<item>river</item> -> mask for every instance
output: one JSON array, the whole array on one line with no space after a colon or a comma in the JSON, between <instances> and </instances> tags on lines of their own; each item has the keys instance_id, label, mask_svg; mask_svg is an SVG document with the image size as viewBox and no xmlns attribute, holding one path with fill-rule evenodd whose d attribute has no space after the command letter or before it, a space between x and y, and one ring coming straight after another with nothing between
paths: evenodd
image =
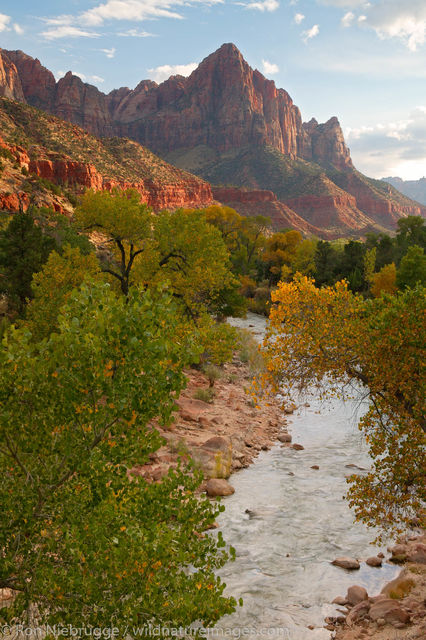
<instances>
[{"instance_id":1,"label":"river","mask_svg":"<svg viewBox=\"0 0 426 640\"><path fill-rule=\"evenodd\" d=\"M356 423L362 408L355 400L334 401L325 405L313 397L303 399L310 407L301 406L290 418L288 427L294 441L306 447L301 451L284 448L278 443L269 451L262 452L252 466L233 475L231 479L236 494L222 500L227 510L217 519L226 541L236 549L236 561L223 568L220 573L227 585L226 593L243 598L245 604L232 615L223 618L218 626L224 629L256 630L258 637L281 637L287 640L330 639L330 632L323 628L325 615L336 615L336 606L329 604L338 595L344 595L351 584L363 585L371 595L378 593L384 584L398 574L399 568L387 563L381 568L373 568L362 562L360 570L350 572L329 564L335 557L345 555L364 560L382 550L370 544L375 536L374 531L353 520L353 514L343 499L346 488L345 476L354 471L345 465L369 466L369 458ZM260 341L265 331L265 319L249 313L246 320L232 320L233 324L250 329ZM319 470L311 469L312 465L319 465ZM315 629L309 630L307 625L314 625Z\"/></svg>"}]
</instances>

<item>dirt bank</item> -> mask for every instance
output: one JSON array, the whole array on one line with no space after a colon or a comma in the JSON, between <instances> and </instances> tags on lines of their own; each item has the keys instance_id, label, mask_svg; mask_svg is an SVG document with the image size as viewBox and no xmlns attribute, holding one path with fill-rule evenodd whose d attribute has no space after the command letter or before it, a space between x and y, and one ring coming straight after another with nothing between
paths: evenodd
<instances>
[{"instance_id":1,"label":"dirt bank","mask_svg":"<svg viewBox=\"0 0 426 640\"><path fill-rule=\"evenodd\" d=\"M270 449L280 433L286 433L286 422L284 414L278 402L268 401L261 402L257 409L250 395L249 390L253 376L248 365L235 356L232 362L225 365L220 379L216 381L213 388L214 396L210 403L196 398L209 388L209 382L206 376L200 371L193 369L187 371L188 385L177 402L179 409L175 414L175 421L167 429L155 425L167 443L151 456L151 463L143 466L136 467L133 471L151 481L159 480L171 466L176 466L179 455L191 456L203 471L206 478L228 478L232 473L250 465L261 450Z\"/></svg>"}]
</instances>

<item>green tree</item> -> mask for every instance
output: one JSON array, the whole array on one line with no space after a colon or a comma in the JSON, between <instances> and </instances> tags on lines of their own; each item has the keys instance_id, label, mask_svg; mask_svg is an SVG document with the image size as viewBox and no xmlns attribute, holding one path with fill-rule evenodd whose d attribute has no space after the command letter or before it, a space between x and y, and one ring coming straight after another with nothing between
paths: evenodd
<instances>
[{"instance_id":1,"label":"green tree","mask_svg":"<svg viewBox=\"0 0 426 640\"><path fill-rule=\"evenodd\" d=\"M2 516L0 523L0 588L12 588L17 595L11 606L0 610L0 618L28 624L28 616L36 610L39 623L88 625L119 628L123 639L125 625L179 627L199 620L207 627L235 609L235 600L223 595L224 585L214 573L228 558L222 539L203 534L222 508L195 493L201 477L180 467L159 481L151 484L136 475L135 465L144 464L161 443L158 432L146 424L154 417L167 424L174 406L174 399L185 384L182 368L190 357L189 345L177 337L177 315L170 297L154 298L133 289L127 298L112 295L108 284L84 286L61 311L57 333L36 344L25 329L9 331L0 354L0 505Z\"/></svg>"},{"instance_id":2,"label":"green tree","mask_svg":"<svg viewBox=\"0 0 426 640\"><path fill-rule=\"evenodd\" d=\"M47 261L40 272L36 273L33 278L32 285L34 296L27 308L26 316L27 322L34 339L39 340L48 336L57 329L57 322L60 309L68 300L73 290L78 289L86 278L94 279L99 277L100 273L99 263L94 253L82 254L79 248L74 248L69 245L64 245L61 255L56 251L51 252Z\"/></svg>"},{"instance_id":3,"label":"green tree","mask_svg":"<svg viewBox=\"0 0 426 640\"><path fill-rule=\"evenodd\" d=\"M131 275L136 258L144 252L149 238L152 219L151 211L147 205L140 202L140 195L134 190L120 191L116 190L111 193L107 191L100 191L96 192L89 190L83 196L81 204L75 211L76 222L79 227L87 233L96 231L103 236L107 250L102 254L103 260L102 269L119 281L122 293L127 296L132 282Z\"/></svg>"},{"instance_id":4,"label":"green tree","mask_svg":"<svg viewBox=\"0 0 426 640\"><path fill-rule=\"evenodd\" d=\"M345 281L318 290L308 278L300 277L291 283L281 283L272 296L274 304L271 310L270 323L265 342L267 365L264 382L272 381L282 392L292 395L295 391L316 388L326 395L340 395L349 383L356 383L368 396L371 405L359 424L369 445L373 463L372 471L362 476L356 475L350 479L349 502L354 509L357 519L386 530L409 524L413 517L419 515L424 525L424 501L426 497L424 467L424 453L426 426L424 414L425 376L424 320L426 309L425 288L410 289L401 294L367 300L349 290Z\"/></svg>"},{"instance_id":5,"label":"green tree","mask_svg":"<svg viewBox=\"0 0 426 640\"><path fill-rule=\"evenodd\" d=\"M413 288L418 283L426 286L426 257L424 254L424 249L416 245L411 245L402 259L398 270L396 279L398 288L403 289L410 287Z\"/></svg>"},{"instance_id":6,"label":"green tree","mask_svg":"<svg viewBox=\"0 0 426 640\"><path fill-rule=\"evenodd\" d=\"M20 315L23 311L27 300L32 297L31 285L33 274L41 269L42 265L46 262L49 254L56 246L54 240L43 235L41 229L36 226L31 214L21 212L14 215L6 228L0 232L0 293L7 295L10 304L15 307Z\"/></svg>"}]
</instances>

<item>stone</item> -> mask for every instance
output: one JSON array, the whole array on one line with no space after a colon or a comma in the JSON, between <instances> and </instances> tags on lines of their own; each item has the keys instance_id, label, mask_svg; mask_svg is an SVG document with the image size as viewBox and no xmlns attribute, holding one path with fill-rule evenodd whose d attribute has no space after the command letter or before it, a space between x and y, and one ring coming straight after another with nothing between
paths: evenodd
<instances>
[{"instance_id":1,"label":"stone","mask_svg":"<svg viewBox=\"0 0 426 640\"><path fill-rule=\"evenodd\" d=\"M332 604L336 604L340 606L344 606L348 603L347 599L342 596L337 596L332 602Z\"/></svg>"},{"instance_id":2,"label":"stone","mask_svg":"<svg viewBox=\"0 0 426 640\"><path fill-rule=\"evenodd\" d=\"M346 617L346 623L350 626L358 622L366 617L369 612L371 606L369 602L364 600L354 606Z\"/></svg>"},{"instance_id":3,"label":"stone","mask_svg":"<svg viewBox=\"0 0 426 640\"><path fill-rule=\"evenodd\" d=\"M398 602L390 598L385 598L373 604L372 604L369 611L369 616L371 620L376 621L379 619L384 619L386 623L391 623L391 624L400 622L406 624L410 619L410 615L405 611L402 608Z\"/></svg>"},{"instance_id":4,"label":"stone","mask_svg":"<svg viewBox=\"0 0 426 640\"><path fill-rule=\"evenodd\" d=\"M352 585L354 586L349 587L347 591L346 599L348 603L352 605L356 605L365 600L368 600L368 595L367 591L364 587L356 585Z\"/></svg>"},{"instance_id":5,"label":"stone","mask_svg":"<svg viewBox=\"0 0 426 640\"><path fill-rule=\"evenodd\" d=\"M386 584L382 589L381 594L390 598L394 600L398 600L403 598L408 595L415 585L415 581L409 574L405 569L402 573L393 580Z\"/></svg>"},{"instance_id":6,"label":"stone","mask_svg":"<svg viewBox=\"0 0 426 640\"><path fill-rule=\"evenodd\" d=\"M292 437L290 434L286 433L282 433L277 436L277 440L283 443L289 443L292 441Z\"/></svg>"},{"instance_id":7,"label":"stone","mask_svg":"<svg viewBox=\"0 0 426 640\"><path fill-rule=\"evenodd\" d=\"M381 558L377 556L373 556L368 558L367 557L366 564L372 567L381 567L382 565L382 558Z\"/></svg>"},{"instance_id":8,"label":"stone","mask_svg":"<svg viewBox=\"0 0 426 640\"><path fill-rule=\"evenodd\" d=\"M310 468L314 470L319 470L320 467L317 465L312 465Z\"/></svg>"},{"instance_id":9,"label":"stone","mask_svg":"<svg viewBox=\"0 0 426 640\"><path fill-rule=\"evenodd\" d=\"M339 557L334 560L333 560L331 564L349 570L356 570L360 568L360 564L359 563L356 559L349 557Z\"/></svg>"},{"instance_id":10,"label":"stone","mask_svg":"<svg viewBox=\"0 0 426 640\"><path fill-rule=\"evenodd\" d=\"M304 446L300 444L296 443L295 443L291 445L291 449L298 450L304 450Z\"/></svg>"},{"instance_id":11,"label":"stone","mask_svg":"<svg viewBox=\"0 0 426 640\"><path fill-rule=\"evenodd\" d=\"M207 481L206 486L206 492L209 497L226 496L232 495L235 491L234 487L233 487L224 479L212 478Z\"/></svg>"}]
</instances>

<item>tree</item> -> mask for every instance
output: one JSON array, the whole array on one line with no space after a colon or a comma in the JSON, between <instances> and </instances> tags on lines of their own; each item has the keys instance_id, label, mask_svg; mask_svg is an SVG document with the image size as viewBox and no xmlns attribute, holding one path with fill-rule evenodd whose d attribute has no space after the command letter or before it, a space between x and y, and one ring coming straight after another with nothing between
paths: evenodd
<instances>
[{"instance_id":1,"label":"tree","mask_svg":"<svg viewBox=\"0 0 426 640\"><path fill-rule=\"evenodd\" d=\"M403 289L410 287L413 288L418 283L426 286L426 257L423 248L416 245L413 245L408 248L406 255L402 259L398 270L396 279L398 288Z\"/></svg>"},{"instance_id":2,"label":"tree","mask_svg":"<svg viewBox=\"0 0 426 640\"><path fill-rule=\"evenodd\" d=\"M149 237L152 220L151 211L147 205L140 202L140 194L134 190L121 191L116 190L111 193L107 191L100 191L96 192L88 190L83 197L81 204L75 211L77 225L86 232L98 231L104 238L106 244L111 248L103 256L103 262L102 269L119 281L122 293L127 297L131 283L131 274L136 258L145 251Z\"/></svg>"},{"instance_id":3,"label":"tree","mask_svg":"<svg viewBox=\"0 0 426 640\"><path fill-rule=\"evenodd\" d=\"M369 525L378 525L384 530L406 524L418 513L424 519L423 502L425 498L424 469L423 462L426 425L423 412L423 401L425 394L425 368L424 337L425 290L421 288L406 291L402 294L367 300L350 292L346 282L340 282L332 287L316 288L311 280L300 276L291 283L281 283L272 297L274 303L264 346L267 359L265 382L271 381L288 394L318 387L324 395L339 394L352 383L361 388L370 400L370 406L359 425L369 443L373 464L372 471L365 476L355 476L350 480L349 501L355 510L356 517Z\"/></svg>"},{"instance_id":4,"label":"tree","mask_svg":"<svg viewBox=\"0 0 426 640\"><path fill-rule=\"evenodd\" d=\"M99 263L94 253L82 254L79 248L73 248L69 245L65 245L61 256L57 251L52 251L42 270L34 275L32 285L34 296L27 308L26 318L34 339L39 340L46 338L57 329L57 322L60 309L68 301L73 290L78 289L86 278L93 279L99 278L100 272Z\"/></svg>"},{"instance_id":5,"label":"tree","mask_svg":"<svg viewBox=\"0 0 426 640\"><path fill-rule=\"evenodd\" d=\"M224 585L214 573L229 558L222 539L204 534L222 508L195 493L201 479L198 472L179 467L158 482L150 484L132 471L136 464L144 464L161 443L158 432L146 423L154 417L167 424L174 408L174 400L184 385L183 365L190 359L191 346L178 337L176 311L170 296L154 300L148 292L130 291L128 298L112 295L108 284L86 284L61 311L57 332L36 344L25 329L9 331L0 356L0 505L2 516L0 520L0 588L12 588L17 595L11 606L0 610L0 617L27 625L32 612L39 623L103 627L118 627L123 638L125 625L180 627L199 620L207 627L235 609L235 599L223 596Z\"/></svg>"},{"instance_id":6,"label":"tree","mask_svg":"<svg viewBox=\"0 0 426 640\"><path fill-rule=\"evenodd\" d=\"M397 288L396 285L396 268L395 263L393 263L384 266L379 272L373 274L371 280L371 292L374 297L378 297L384 293L392 294L396 293Z\"/></svg>"},{"instance_id":7,"label":"tree","mask_svg":"<svg viewBox=\"0 0 426 640\"><path fill-rule=\"evenodd\" d=\"M318 286L333 284L335 281L335 275L339 258L339 254L336 248L329 242L320 240L317 245L314 258L315 266L315 280Z\"/></svg>"},{"instance_id":8,"label":"tree","mask_svg":"<svg viewBox=\"0 0 426 640\"><path fill-rule=\"evenodd\" d=\"M32 297L31 285L33 274L38 271L46 261L49 254L56 246L54 240L43 235L42 231L35 225L32 215L21 212L14 215L5 230L0 231L0 293L6 294L11 304L15 307L20 315L23 311L27 300Z\"/></svg>"},{"instance_id":9,"label":"tree","mask_svg":"<svg viewBox=\"0 0 426 640\"><path fill-rule=\"evenodd\" d=\"M267 266L269 273L269 282L270 286L277 283L280 278L283 266L290 267L291 263L295 260L297 248L300 246L303 240L300 232L292 230L291 231L275 233L265 240L265 248L262 257Z\"/></svg>"}]
</instances>

